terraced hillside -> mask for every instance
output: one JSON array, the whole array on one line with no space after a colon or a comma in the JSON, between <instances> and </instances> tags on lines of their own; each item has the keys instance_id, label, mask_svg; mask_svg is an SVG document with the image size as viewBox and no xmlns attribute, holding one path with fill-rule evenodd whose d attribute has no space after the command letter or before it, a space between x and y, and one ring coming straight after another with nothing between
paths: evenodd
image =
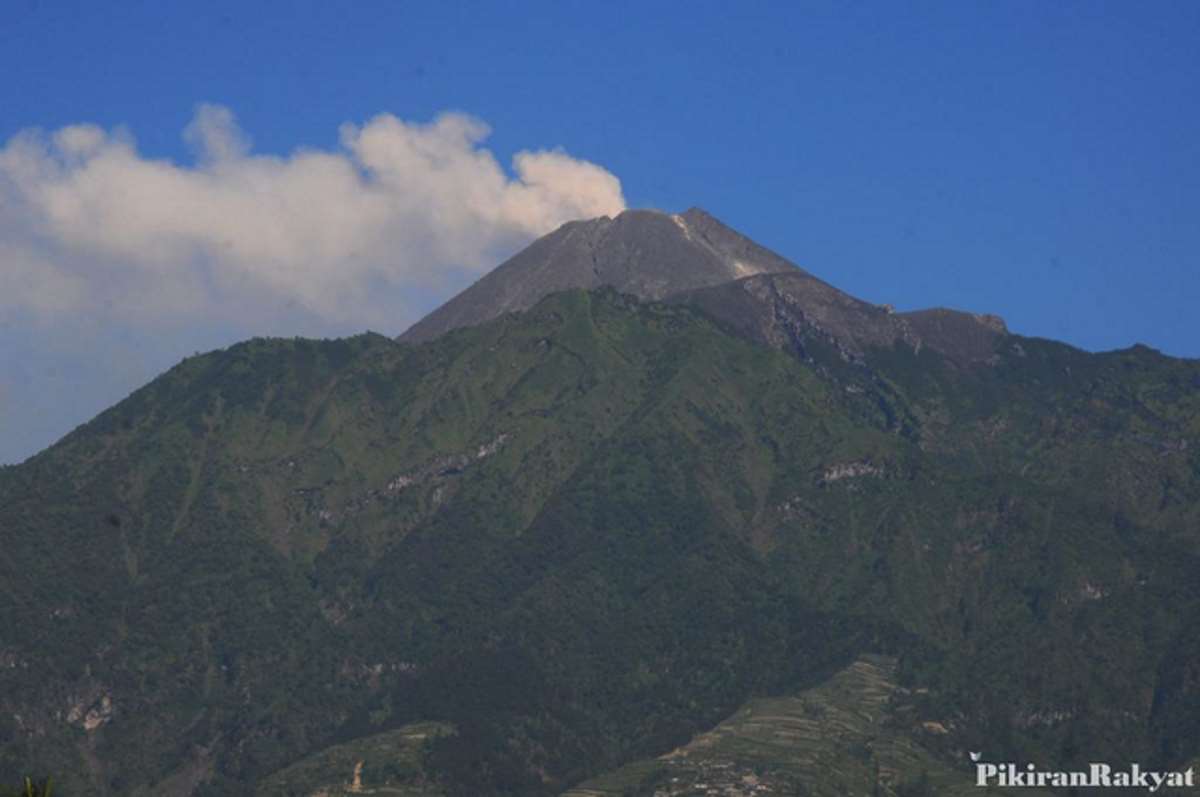
<instances>
[{"instance_id":1,"label":"terraced hillside","mask_svg":"<svg viewBox=\"0 0 1200 797\"><path fill-rule=\"evenodd\" d=\"M721 795L725 797L754 797L798 794L825 797L860 794L893 797L922 794L960 796L1019 791L978 788L966 751L958 748L953 719L923 719L921 693L898 686L895 659L868 654L820 685L791 696L753 699L714 728L681 747L654 759L636 762L589 781L565 793L564 797L689 797L693 795ZM1042 796L1047 792L1023 789L1019 793Z\"/></svg>"},{"instance_id":2,"label":"terraced hillside","mask_svg":"<svg viewBox=\"0 0 1200 797\"><path fill-rule=\"evenodd\" d=\"M444 724L424 722L408 725L395 730L369 736L327 748L261 780L253 792L258 797L341 797L354 794L375 795L382 797L442 797L445 793L426 770L425 760L429 744L434 740L452 731L452 727Z\"/></svg>"}]
</instances>

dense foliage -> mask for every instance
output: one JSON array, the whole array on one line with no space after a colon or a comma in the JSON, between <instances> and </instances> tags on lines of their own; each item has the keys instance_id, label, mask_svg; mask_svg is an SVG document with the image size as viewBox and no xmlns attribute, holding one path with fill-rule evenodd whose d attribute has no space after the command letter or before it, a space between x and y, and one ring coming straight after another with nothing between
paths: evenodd
<instances>
[{"instance_id":1,"label":"dense foliage","mask_svg":"<svg viewBox=\"0 0 1200 797\"><path fill-rule=\"evenodd\" d=\"M371 334L341 341L257 340L187 360L45 452L0 474L0 772L55 771L68 794L237 794L313 754L433 720L455 730L430 737L423 761L363 775L413 781L455 794L548 795L635 758L661 754L721 720L749 697L812 686L865 652L896 656L904 683L922 686L928 716L954 717L963 748L1063 764L1108 759L1171 766L1200 753L1200 578L1200 367L1140 348L1094 356L1048 341L1003 337L990 364L970 368L900 345L848 363L833 350L778 351L741 339L688 307L644 304L604 290L553 295L533 310L414 347Z\"/></svg>"}]
</instances>

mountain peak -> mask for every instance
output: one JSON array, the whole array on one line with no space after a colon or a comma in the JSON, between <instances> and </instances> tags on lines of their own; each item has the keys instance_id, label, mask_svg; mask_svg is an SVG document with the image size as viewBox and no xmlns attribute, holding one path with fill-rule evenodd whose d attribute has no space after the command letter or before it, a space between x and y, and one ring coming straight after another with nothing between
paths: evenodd
<instances>
[{"instance_id":1,"label":"mountain peak","mask_svg":"<svg viewBox=\"0 0 1200 797\"><path fill-rule=\"evenodd\" d=\"M799 271L795 265L734 231L703 210L694 207L680 214L647 209L629 209L613 217L603 217L569 222L536 241L411 327L399 339L411 342L427 341L455 328L477 325L500 315L530 308L546 295L568 289L590 289L606 286L649 300L762 274Z\"/></svg>"},{"instance_id":2,"label":"mountain peak","mask_svg":"<svg viewBox=\"0 0 1200 797\"><path fill-rule=\"evenodd\" d=\"M925 345L961 365L990 361L997 340L1008 333L1000 318L940 309L904 313L852 297L735 231L699 207L693 207L680 214L647 209L628 209L615 216L568 222L527 247L407 330L399 340L420 343L458 328L478 325L506 313L529 309L547 295L570 289L589 290L605 286L645 299L688 304L746 336L767 344L804 353L817 340L832 344L845 360L861 360L871 348L889 348L899 340L918 352Z\"/></svg>"}]
</instances>

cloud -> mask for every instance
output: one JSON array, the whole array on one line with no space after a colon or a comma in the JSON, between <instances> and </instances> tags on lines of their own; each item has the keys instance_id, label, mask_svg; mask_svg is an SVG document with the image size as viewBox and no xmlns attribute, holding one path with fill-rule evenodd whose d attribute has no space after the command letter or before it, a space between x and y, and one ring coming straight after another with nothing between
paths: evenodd
<instances>
[{"instance_id":1,"label":"cloud","mask_svg":"<svg viewBox=\"0 0 1200 797\"><path fill-rule=\"evenodd\" d=\"M190 166L142 155L130 131L78 124L50 132L26 129L0 147L0 376L0 463L20 461L196 350L223 346L252 335L342 335L369 329L393 334L524 244L570 219L614 214L624 208L620 182L604 169L555 149L522 151L506 171L484 144L490 131L483 122L462 114L446 113L427 123L407 122L387 114L340 128L339 145L331 150L299 149L286 156L257 155L229 109L204 104L182 134L196 159Z\"/></svg>"},{"instance_id":2,"label":"cloud","mask_svg":"<svg viewBox=\"0 0 1200 797\"><path fill-rule=\"evenodd\" d=\"M173 324L197 319L277 325L303 317L337 328L372 326L397 333L411 321L416 296L444 295L494 265L501 256L570 219L614 214L625 208L620 182L605 169L557 150L522 151L515 156L509 173L483 145L490 131L481 120L451 112L422 125L384 113L361 125L343 124L335 150L299 149L287 156L257 155L229 109L203 104L182 135L197 157L193 166L142 156L130 132L82 123L49 133L27 129L0 148L0 308L47 321L72 313L119 316L125 324ZM304 333L304 329L274 329L275 334Z\"/></svg>"}]
</instances>

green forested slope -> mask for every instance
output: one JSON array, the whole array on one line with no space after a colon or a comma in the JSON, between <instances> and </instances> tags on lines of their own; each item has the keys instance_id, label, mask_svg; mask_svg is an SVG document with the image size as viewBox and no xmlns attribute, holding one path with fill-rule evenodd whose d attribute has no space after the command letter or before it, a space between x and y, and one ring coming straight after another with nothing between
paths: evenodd
<instances>
[{"instance_id":1,"label":"green forested slope","mask_svg":"<svg viewBox=\"0 0 1200 797\"><path fill-rule=\"evenodd\" d=\"M234 794L320 754L430 720L455 728L422 749L421 778L449 794L552 794L633 760L661 755L718 723L751 697L785 694L819 683L865 653L892 656L898 682L924 696L923 713L950 720L954 745L1054 763L1100 760L1177 764L1200 753L1197 635L1200 600L1200 368L1141 349L1095 356L1049 342L1004 336L989 364L969 368L901 345L849 363L833 349L776 350L744 340L687 306L651 305L603 291L555 294L530 311L414 346L371 335L341 341L257 340L188 360L27 463L0 473L0 772L55 772L64 794Z\"/></svg>"}]
</instances>

